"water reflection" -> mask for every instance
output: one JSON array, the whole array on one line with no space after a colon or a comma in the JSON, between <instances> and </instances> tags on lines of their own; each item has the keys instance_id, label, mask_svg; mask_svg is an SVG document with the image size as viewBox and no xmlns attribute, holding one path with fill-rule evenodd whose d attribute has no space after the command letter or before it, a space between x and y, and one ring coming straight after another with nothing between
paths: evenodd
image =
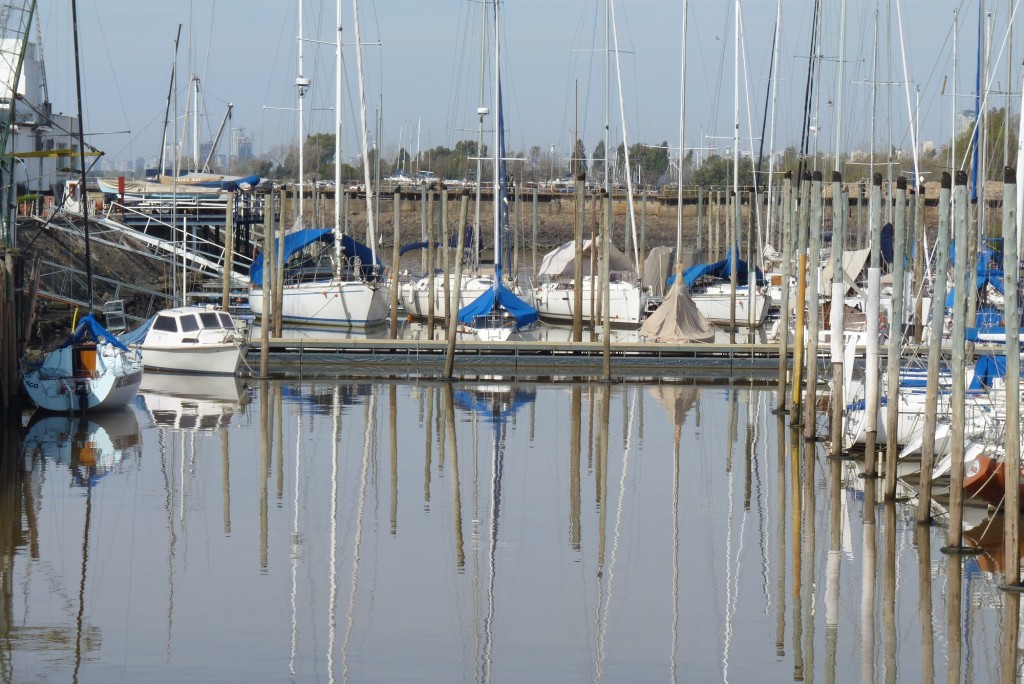
<instances>
[{"instance_id":1,"label":"water reflection","mask_svg":"<svg viewBox=\"0 0 1024 684\"><path fill-rule=\"evenodd\" d=\"M262 382L255 386L202 387L199 381L145 388L135 408L76 422L64 416L26 417L21 439L6 434L0 468L0 680L177 681L197 671L214 680L649 681L934 681L936 670L987 682L1015 665L1015 606L999 590L998 517L975 540L988 551L977 560L942 556L943 528L916 525L910 505L876 503L876 480L863 478L857 461L835 461L770 412L774 394L738 381L726 386L609 384Z\"/></svg>"}]
</instances>

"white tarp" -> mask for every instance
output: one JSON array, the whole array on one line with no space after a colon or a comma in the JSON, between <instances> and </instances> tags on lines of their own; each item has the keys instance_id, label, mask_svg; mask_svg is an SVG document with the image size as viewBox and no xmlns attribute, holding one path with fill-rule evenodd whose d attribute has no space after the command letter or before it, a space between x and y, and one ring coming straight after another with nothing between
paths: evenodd
<instances>
[{"instance_id":1,"label":"white tarp","mask_svg":"<svg viewBox=\"0 0 1024 684\"><path fill-rule=\"evenodd\" d=\"M715 328L697 308L685 287L680 286L681 279L677 279L676 283L655 312L645 321L640 330L640 336L656 342L673 343L714 342Z\"/></svg>"},{"instance_id":2,"label":"white tarp","mask_svg":"<svg viewBox=\"0 0 1024 684\"><path fill-rule=\"evenodd\" d=\"M552 279L570 277L575 275L575 241L569 241L544 256L538 274ZM610 245L609 256L609 272L634 272L635 268L630 260L613 245ZM582 273L590 276L591 252L591 239L583 240L583 264Z\"/></svg>"}]
</instances>

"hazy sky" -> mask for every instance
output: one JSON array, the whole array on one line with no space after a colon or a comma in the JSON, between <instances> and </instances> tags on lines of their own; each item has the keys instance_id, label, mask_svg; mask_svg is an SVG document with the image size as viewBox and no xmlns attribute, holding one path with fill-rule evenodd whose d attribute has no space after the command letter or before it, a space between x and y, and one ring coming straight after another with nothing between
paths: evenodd
<instances>
[{"instance_id":1,"label":"hazy sky","mask_svg":"<svg viewBox=\"0 0 1024 684\"><path fill-rule=\"evenodd\" d=\"M121 0L78 0L86 130L111 159L155 156L159 151L175 34L183 26L178 56L178 112L183 118L189 74L198 74L202 84L201 139L212 139L230 101L234 106L232 124L253 134L255 152L274 153L297 140L298 2L287 0L128 2ZM601 140L605 111L605 58L610 54L613 84L608 108L614 146L623 138L616 82L621 78L628 142L679 144L682 0L616 0L614 7L620 69L605 45L605 0L504 0L501 6L501 66L508 149L525 150L535 145L567 156L576 126L588 152ZM949 139L954 109L973 108L973 97L953 98L953 17L960 10L957 93L973 92L977 60L978 0L847 0L840 147L866 149L870 142L872 80L884 82L877 88L876 144L884 147L891 126L894 145L910 147L909 118L900 40L901 13L912 106L920 96L921 138L942 145ZM380 110L383 123L380 138L386 154L393 155L400 144L411 151L476 138L480 87L481 7L479 0L363 0L359 5L369 128ZM734 103L734 3L729 0L691 0L687 50L686 147L731 146ZM783 0L778 65L777 148L799 144L814 3L810 0ZM755 145L764 116L775 18L775 0L741 0L745 67L740 68L741 149ZM314 83L304 102L306 133L333 130L336 3L304 0L304 75ZM67 2L38 1L50 96L56 111L75 112L71 17ZM834 150L839 96L840 0L824 0L820 99L812 103L820 121L819 150ZM345 0L344 32L343 155L348 159L358 152L358 97L352 0ZM1007 24L1009 0L985 0L994 15L993 88L1003 93L1007 77L1004 56L996 62ZM879 11L877 67L872 71L875 8ZM493 108L488 64L485 106ZM992 105L1004 106L1006 95L998 94Z\"/></svg>"}]
</instances>

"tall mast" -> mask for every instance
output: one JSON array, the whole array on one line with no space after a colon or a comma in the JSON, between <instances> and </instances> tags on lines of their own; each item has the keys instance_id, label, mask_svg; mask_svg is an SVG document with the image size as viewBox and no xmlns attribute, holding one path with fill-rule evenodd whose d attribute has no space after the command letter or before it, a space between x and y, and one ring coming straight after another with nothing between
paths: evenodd
<instances>
[{"instance_id":1,"label":"tall mast","mask_svg":"<svg viewBox=\"0 0 1024 684\"><path fill-rule=\"evenodd\" d=\"M494 236L494 253L495 273L493 289L497 290L502 276L501 254L502 250L500 239L501 235L501 215L500 176L499 167L501 162L500 155L500 139L502 122L500 91L500 47L499 24L499 0L494 0L494 95L495 122L493 143L494 149L492 153L494 162L493 175Z\"/></svg>"},{"instance_id":2,"label":"tall mast","mask_svg":"<svg viewBox=\"0 0 1024 684\"><path fill-rule=\"evenodd\" d=\"M343 72L342 49L343 23L343 0L336 0L336 25L335 66L336 70L335 79L335 161L334 170L335 196L333 216L334 247L335 259L335 276L340 278L341 260L341 194L343 193L342 176L341 140L342 130L342 76Z\"/></svg>"},{"instance_id":3,"label":"tall mast","mask_svg":"<svg viewBox=\"0 0 1024 684\"><path fill-rule=\"evenodd\" d=\"M80 199L84 225L85 260L87 287L87 312L92 313L93 297L93 292L87 194L83 116L80 67L77 12L77 0L72 0L71 4L72 12L75 64L76 90L78 113L78 135L81 184Z\"/></svg>"},{"instance_id":4,"label":"tall mast","mask_svg":"<svg viewBox=\"0 0 1024 684\"><path fill-rule=\"evenodd\" d=\"M366 189L365 195L367 223L372 260L372 267L376 267L377 260L376 253L376 236L373 193L375 192L371 182L368 154L368 131L366 117L365 92L362 62L362 46L360 36L359 5L357 0L353 0L353 13L354 35L356 47L357 64L359 91L364 180Z\"/></svg>"},{"instance_id":5,"label":"tall mast","mask_svg":"<svg viewBox=\"0 0 1024 684\"><path fill-rule=\"evenodd\" d=\"M304 97L311 84L311 80L304 76L304 48L303 25L303 10L304 0L299 0L298 37L298 75L295 81L298 93L298 158L299 162L298 177L298 215L300 224L304 224L304 148ZM336 192L340 189L336 185Z\"/></svg>"},{"instance_id":6,"label":"tall mast","mask_svg":"<svg viewBox=\"0 0 1024 684\"><path fill-rule=\"evenodd\" d=\"M484 81L486 66L487 4L486 0L482 3L481 22L480 75L478 104L478 131L476 157L476 188L475 193L473 263L474 272L479 271L480 233L480 218L481 192L482 188L484 119L488 112L485 103L485 94ZM464 226L460 226L459 230L464 230Z\"/></svg>"},{"instance_id":7,"label":"tall mast","mask_svg":"<svg viewBox=\"0 0 1024 684\"><path fill-rule=\"evenodd\" d=\"M874 179L875 157L876 125L877 99L877 78L878 12L876 7L874 19L872 54L871 106L871 127L869 151L869 178ZM873 262L871 266L877 266Z\"/></svg>"},{"instance_id":8,"label":"tall mast","mask_svg":"<svg viewBox=\"0 0 1024 684\"><path fill-rule=\"evenodd\" d=\"M835 163L834 170L838 173L842 172L840 161L841 151L841 132L843 96L843 87L845 67L845 47L846 25L846 0L842 0L840 12L840 36L839 59L839 76L837 88L836 109ZM833 201L837 201L834 197Z\"/></svg>"},{"instance_id":9,"label":"tall mast","mask_svg":"<svg viewBox=\"0 0 1024 684\"><path fill-rule=\"evenodd\" d=\"M682 209L682 169L685 147L685 103L686 81L686 60L688 0L684 0L683 5L681 53L680 117L679 122L679 174L678 185L679 200L677 204L676 268L676 279L680 280L682 271L682 236L683 232Z\"/></svg>"}]
</instances>

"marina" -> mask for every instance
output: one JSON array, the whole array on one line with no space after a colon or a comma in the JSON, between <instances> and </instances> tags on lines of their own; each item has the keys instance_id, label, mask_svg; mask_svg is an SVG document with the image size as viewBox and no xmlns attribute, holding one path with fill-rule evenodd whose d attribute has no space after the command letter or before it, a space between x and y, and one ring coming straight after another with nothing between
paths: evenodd
<instances>
[{"instance_id":1,"label":"marina","mask_svg":"<svg viewBox=\"0 0 1024 684\"><path fill-rule=\"evenodd\" d=\"M0 3L0 530L0 681L655 682L1022 681L1022 367L1024 259L1024 96L1015 2L939 0L904 26L904 0L689 3L566 2L535 10L501 0L381 9L374 0L255 0L226 24L222 7L164 6L119 8L118 26L149 27L129 56L93 16L31 0Z\"/></svg>"}]
</instances>

